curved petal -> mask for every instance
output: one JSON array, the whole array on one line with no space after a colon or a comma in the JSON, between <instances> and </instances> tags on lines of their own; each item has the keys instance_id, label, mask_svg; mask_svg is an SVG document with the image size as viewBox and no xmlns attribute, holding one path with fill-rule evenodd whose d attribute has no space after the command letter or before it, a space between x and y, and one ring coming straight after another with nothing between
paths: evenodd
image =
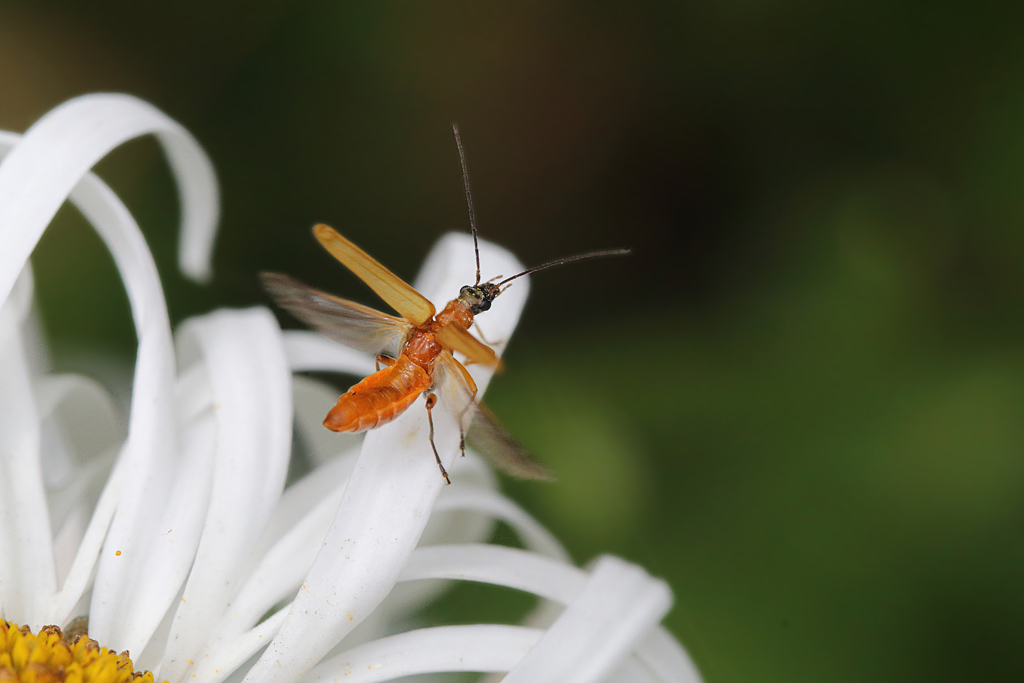
<instances>
[{"instance_id":1,"label":"curved petal","mask_svg":"<svg viewBox=\"0 0 1024 683\"><path fill-rule=\"evenodd\" d=\"M112 398L108 391L92 378L74 374L47 374L37 379L37 393L40 415L43 420L51 420L60 425L59 433L67 442L62 450L44 449L43 457L45 481L48 489L58 489L77 482L79 469L97 454L117 447L124 438L123 426ZM70 501L62 500L65 505Z\"/></svg>"},{"instance_id":2,"label":"curved petal","mask_svg":"<svg viewBox=\"0 0 1024 683\"><path fill-rule=\"evenodd\" d=\"M131 597L124 605L118 624L129 624L131 629L121 626L132 641L147 644L164 621L168 610L176 604L182 584L192 571L196 552L208 515L218 434L213 417L192 422L179 432L178 440L182 457L163 483L166 503L159 509L153 511L150 524L152 554L144 559L141 576L134 577L130 587ZM104 545L104 553L110 553L110 540ZM90 612L90 637L92 617Z\"/></svg>"},{"instance_id":3,"label":"curved petal","mask_svg":"<svg viewBox=\"0 0 1024 683\"><path fill-rule=\"evenodd\" d=\"M244 663L269 642L276 633L287 614L287 608L283 608L261 622L251 629L219 645L219 647L201 660L192 668L191 680L206 683L220 683L236 672Z\"/></svg>"},{"instance_id":4,"label":"curved petal","mask_svg":"<svg viewBox=\"0 0 1024 683\"><path fill-rule=\"evenodd\" d=\"M416 405L391 424L368 433L334 521L316 561L275 640L246 677L248 681L291 681L311 669L317 661L377 607L394 585L400 571L418 541L444 483L439 474L427 439L426 415ZM473 281L475 265L470 236L450 233L433 249L416 288L428 294L438 307L464 283ZM511 335L526 299L527 286L510 289L490 312L485 336L506 339ZM458 452L459 429L450 415L435 411L435 441L444 461L450 464ZM522 267L506 250L481 242L481 262L501 272L518 272ZM482 392L492 374L486 367L474 366L470 369Z\"/></svg>"},{"instance_id":5,"label":"curved petal","mask_svg":"<svg viewBox=\"0 0 1024 683\"><path fill-rule=\"evenodd\" d=\"M535 551L560 560L568 561L568 555L564 548L551 533L514 502L498 493L484 489L469 489L449 492L438 500L435 511L463 509L490 515L512 526L525 544Z\"/></svg>"},{"instance_id":6,"label":"curved petal","mask_svg":"<svg viewBox=\"0 0 1024 683\"><path fill-rule=\"evenodd\" d=\"M28 316L32 308L34 292L34 277L31 263L26 262L16 280L7 303L12 306L16 317L19 322L24 322ZM18 136L0 131L0 158L6 155L9 146L13 145ZM10 145L5 144L9 141Z\"/></svg>"},{"instance_id":7,"label":"curved petal","mask_svg":"<svg viewBox=\"0 0 1024 683\"><path fill-rule=\"evenodd\" d=\"M504 586L532 593L538 596L564 604L570 603L584 590L587 579L586 572L572 565L528 551L488 544L459 544L416 548L400 575L400 581L431 579L466 580Z\"/></svg>"},{"instance_id":8,"label":"curved petal","mask_svg":"<svg viewBox=\"0 0 1024 683\"><path fill-rule=\"evenodd\" d=\"M655 673L651 671L640 661L635 658L629 658L622 663L616 670L606 677L601 680L607 683L687 683L682 679L671 679L663 680L657 677Z\"/></svg>"},{"instance_id":9,"label":"curved petal","mask_svg":"<svg viewBox=\"0 0 1024 683\"><path fill-rule=\"evenodd\" d=\"M671 606L672 596L667 584L651 577L638 567L607 555L597 561L586 586L546 632L543 638L509 673L504 680L508 683L531 682L583 683L600 681L622 663L644 636L658 624Z\"/></svg>"},{"instance_id":10,"label":"curved petal","mask_svg":"<svg viewBox=\"0 0 1024 683\"><path fill-rule=\"evenodd\" d=\"M40 458L40 421L21 338L20 324L13 305L0 305L0 607L3 618L36 625L44 617L46 600L56 591L56 573Z\"/></svg>"},{"instance_id":11,"label":"curved petal","mask_svg":"<svg viewBox=\"0 0 1024 683\"><path fill-rule=\"evenodd\" d=\"M486 544L460 544L444 546L422 547L415 550L400 577L401 582L428 579L446 579L472 581L504 586L528 592L553 602L568 605L579 598L587 586L588 577L585 571L565 562L522 550ZM650 630L636 646L634 652L636 660L657 680L680 683L701 681L699 673L681 645L661 626ZM635 680L630 677L616 676L615 680Z\"/></svg>"},{"instance_id":12,"label":"curved petal","mask_svg":"<svg viewBox=\"0 0 1024 683\"><path fill-rule=\"evenodd\" d=\"M449 626L420 629L381 639L365 644L322 662L303 679L313 683L324 683L343 680L347 683L377 683L415 674L439 672L498 672L510 670L536 644L543 634L540 630L515 626L493 625L472 625L468 626Z\"/></svg>"},{"instance_id":13,"label":"curved petal","mask_svg":"<svg viewBox=\"0 0 1024 683\"><path fill-rule=\"evenodd\" d=\"M663 681L683 683L699 683L702 679L697 667L679 642L662 626L649 633L637 648L637 655L644 664Z\"/></svg>"},{"instance_id":14,"label":"curved petal","mask_svg":"<svg viewBox=\"0 0 1024 683\"><path fill-rule=\"evenodd\" d=\"M358 456L358 449L350 449L330 459L298 481L290 485L278 501L269 521L259 539L254 546L253 559L254 565L262 562L261 558L277 543L285 536L293 532L296 526L317 506L327 497L340 496ZM321 539L329 527L330 518L322 528ZM299 378L294 378L297 384Z\"/></svg>"},{"instance_id":15,"label":"curved petal","mask_svg":"<svg viewBox=\"0 0 1024 683\"><path fill-rule=\"evenodd\" d=\"M211 240L216 217L216 187L210 163L189 134L153 107L134 98L121 95L91 95L70 100L41 118L16 144L0 166L0 300L6 299L12 284L49 221L69 195L107 244L126 286L139 340L128 440L122 455L130 471L110 481L107 511L115 504L117 511L105 540L109 552L101 553L90 612L90 632L116 648L140 651L149 636L124 616L123 606L132 602L134 579L148 574L143 565L162 567L160 553L176 540L173 534L158 535L159 514L168 498L164 485L177 461L173 414L173 360L168 319L155 266L139 229L123 205L107 187L87 172L97 161L124 141L149 133L157 134L169 156L181 192L183 230L191 255L204 251L194 245ZM84 586L80 580L70 580L84 569L87 576L94 559L80 553L69 575L69 584ZM102 538L108 517L95 514L86 538ZM16 137L5 133L0 140L6 149L16 142ZM110 485L128 482L130 487L110 489ZM74 596L64 595L61 605ZM192 258L194 272L199 261Z\"/></svg>"},{"instance_id":16,"label":"curved petal","mask_svg":"<svg viewBox=\"0 0 1024 683\"><path fill-rule=\"evenodd\" d=\"M201 355L211 382L217 428L211 500L194 562L171 629L160 675L178 681L192 659L200 659L212 638L219 616L227 610L254 545L283 489L291 445L291 382L281 333L273 316L264 307L240 311L221 311L185 322L178 336L184 345L193 344Z\"/></svg>"},{"instance_id":17,"label":"curved petal","mask_svg":"<svg viewBox=\"0 0 1024 683\"><path fill-rule=\"evenodd\" d=\"M324 417L335 404L340 393L338 389L327 384L301 375L295 375L293 379L295 414L295 431L309 464L315 467L319 467L334 461L340 453L356 449L361 445L362 435L336 433L324 428L323 423Z\"/></svg>"},{"instance_id":18,"label":"curved petal","mask_svg":"<svg viewBox=\"0 0 1024 683\"><path fill-rule=\"evenodd\" d=\"M64 584L86 533L90 517L109 475L124 435L123 424L110 395L98 382L82 376L67 374L58 375L44 374L35 381L39 412L42 419L42 450L41 457L51 525L58 530L54 537L54 553L57 570L58 586Z\"/></svg>"},{"instance_id":19,"label":"curved petal","mask_svg":"<svg viewBox=\"0 0 1024 683\"><path fill-rule=\"evenodd\" d=\"M231 607L218 631L230 638L250 627L274 605L293 596L316 558L321 543L329 528L341 499L355 460L355 452L333 460L287 490L274 513L272 523L257 547L256 561L245 583L233 600ZM453 519L454 514L434 514L430 525L438 527L433 535L451 540L480 540L491 527L467 505L472 514L465 515L459 505L444 508L472 519L460 521ZM428 589L409 594L397 604L389 603L390 608L398 615L407 614L437 591ZM489 470L477 459L468 458L479 465L478 485L494 486ZM470 470L459 470L467 473L454 486L468 485ZM508 515L514 528L521 520L514 512ZM273 546L264 546L269 539L274 539Z\"/></svg>"},{"instance_id":20,"label":"curved petal","mask_svg":"<svg viewBox=\"0 0 1024 683\"><path fill-rule=\"evenodd\" d=\"M294 595L296 590L315 559L318 550L343 493L342 488L324 498L311 510L261 558L259 563L240 589L224 622L218 627L218 631L230 638L250 627L275 604Z\"/></svg>"},{"instance_id":21,"label":"curved petal","mask_svg":"<svg viewBox=\"0 0 1024 683\"><path fill-rule=\"evenodd\" d=\"M287 331L285 335L285 343L290 366L294 372L313 371L328 371L364 375L374 372L375 365L372 357L349 348L315 333L307 331Z\"/></svg>"},{"instance_id":22,"label":"curved petal","mask_svg":"<svg viewBox=\"0 0 1024 683\"><path fill-rule=\"evenodd\" d=\"M471 451L467 451L467 456L457 458L450 472L454 482L441 495L419 540L418 546L459 543L480 542L491 537L499 517L487 514L481 514L472 508L455 505L445 505L446 500L463 492L482 492L496 494L499 484L497 475L485 461Z\"/></svg>"},{"instance_id":23,"label":"curved petal","mask_svg":"<svg viewBox=\"0 0 1024 683\"><path fill-rule=\"evenodd\" d=\"M218 214L218 193L212 165L189 133L154 107L134 97L118 94L92 94L71 99L48 112L27 131L15 152L0 165L0 242L5 248L0 251L0 301L5 300L14 281L45 228L81 178L103 157L124 142L154 132L164 148L179 186L182 209L182 270L196 277L209 272L209 260ZM5 152L17 136L5 132L3 142Z\"/></svg>"}]
</instances>

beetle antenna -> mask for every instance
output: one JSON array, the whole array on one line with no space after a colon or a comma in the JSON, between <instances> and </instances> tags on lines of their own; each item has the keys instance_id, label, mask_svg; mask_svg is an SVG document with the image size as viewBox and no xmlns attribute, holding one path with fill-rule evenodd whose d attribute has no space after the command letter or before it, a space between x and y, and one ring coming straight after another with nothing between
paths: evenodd
<instances>
[{"instance_id":1,"label":"beetle antenna","mask_svg":"<svg viewBox=\"0 0 1024 683\"><path fill-rule=\"evenodd\" d=\"M457 124L453 123L452 128L455 137L460 158L469 216L471 233L473 238L476 263L476 279L474 286L479 285L481 276L479 248L478 247L477 230L475 220L475 212L471 194L467 165L462 142Z\"/></svg>"},{"instance_id":2,"label":"beetle antenna","mask_svg":"<svg viewBox=\"0 0 1024 683\"><path fill-rule=\"evenodd\" d=\"M601 257L625 255L632 251L627 248L619 248L621 249L602 250L561 258L530 268L518 274L501 281L495 286L500 286L522 276L534 273L538 271L565 264L578 261Z\"/></svg>"}]
</instances>

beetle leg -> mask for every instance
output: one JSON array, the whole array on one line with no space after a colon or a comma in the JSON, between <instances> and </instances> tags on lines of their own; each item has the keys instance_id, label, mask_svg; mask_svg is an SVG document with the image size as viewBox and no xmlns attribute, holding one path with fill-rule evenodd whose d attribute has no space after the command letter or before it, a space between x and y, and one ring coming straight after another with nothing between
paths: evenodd
<instances>
[{"instance_id":1,"label":"beetle leg","mask_svg":"<svg viewBox=\"0 0 1024 683\"><path fill-rule=\"evenodd\" d=\"M503 341L494 341L494 342L487 340L482 331L479 325L474 321L473 326L476 332L479 339L489 346L498 346L503 344Z\"/></svg>"},{"instance_id":2,"label":"beetle leg","mask_svg":"<svg viewBox=\"0 0 1024 683\"><path fill-rule=\"evenodd\" d=\"M392 367L396 363L395 359L385 354L381 353L376 356L375 360L376 366L376 371L380 371L382 364L386 367Z\"/></svg>"},{"instance_id":3,"label":"beetle leg","mask_svg":"<svg viewBox=\"0 0 1024 683\"><path fill-rule=\"evenodd\" d=\"M436 394L431 393L426 396L426 407L428 415L429 433L429 440L438 466L444 479L446 484L450 485L451 482L449 476L444 467L439 456L434 440L434 426L432 418L432 410L437 401Z\"/></svg>"}]
</instances>

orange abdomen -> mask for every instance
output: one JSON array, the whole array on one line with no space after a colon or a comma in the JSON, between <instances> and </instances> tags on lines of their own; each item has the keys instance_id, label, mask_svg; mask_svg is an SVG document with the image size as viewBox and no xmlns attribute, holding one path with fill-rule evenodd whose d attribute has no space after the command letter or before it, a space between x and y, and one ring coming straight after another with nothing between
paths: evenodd
<instances>
[{"instance_id":1,"label":"orange abdomen","mask_svg":"<svg viewBox=\"0 0 1024 683\"><path fill-rule=\"evenodd\" d=\"M407 409L423 391L429 389L432 383L431 377L423 368L409 360L403 353L392 367L383 369L365 378L340 397L324 420L324 427L337 432L361 432L390 422Z\"/></svg>"}]
</instances>

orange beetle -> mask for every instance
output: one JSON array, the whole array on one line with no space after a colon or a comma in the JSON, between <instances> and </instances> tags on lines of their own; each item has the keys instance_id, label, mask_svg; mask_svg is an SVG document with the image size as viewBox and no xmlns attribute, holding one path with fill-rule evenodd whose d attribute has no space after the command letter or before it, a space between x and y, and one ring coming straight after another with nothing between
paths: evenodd
<instances>
[{"instance_id":1,"label":"orange beetle","mask_svg":"<svg viewBox=\"0 0 1024 683\"><path fill-rule=\"evenodd\" d=\"M481 281L476 225L461 141L454 128L462 165L477 263L476 283L462 287L459 294L438 314L429 300L335 230L321 223L312 229L319 243L402 316L396 317L315 289L283 274L261 273L264 286L279 305L327 336L359 351L376 354L378 370L349 389L325 417L324 426L336 432L362 432L390 422L407 409L422 394L426 394L430 444L446 484L451 482L434 444L433 410L439 393L459 423L463 454L468 427L470 440L506 472L521 478L551 478L548 470L534 460L517 441L500 426L488 410L476 400L477 386L463 364L452 355L456 351L472 362L499 368L500 362L493 350L468 332L476 315L486 311L512 280L530 273L577 260L629 253L624 249L598 251L550 261L495 283Z\"/></svg>"}]
</instances>

